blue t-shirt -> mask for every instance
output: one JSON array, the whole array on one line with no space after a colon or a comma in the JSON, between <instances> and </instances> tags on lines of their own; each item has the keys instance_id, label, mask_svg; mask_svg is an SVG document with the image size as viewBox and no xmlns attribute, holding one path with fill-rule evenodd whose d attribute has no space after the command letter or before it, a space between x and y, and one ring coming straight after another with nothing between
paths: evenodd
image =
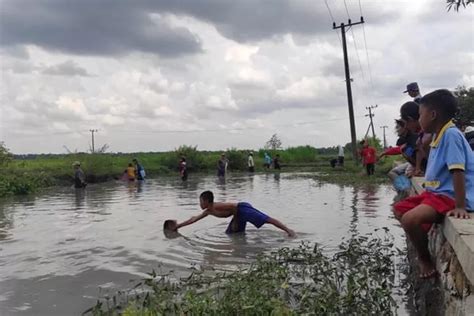
<instances>
[{"instance_id":1,"label":"blue t-shirt","mask_svg":"<svg viewBox=\"0 0 474 316\"><path fill-rule=\"evenodd\" d=\"M465 175L466 209L470 211L474 211L474 154L461 131L450 121L442 129L432 142L425 176L425 190L438 194L446 195L454 199L453 176L450 170L463 170Z\"/></svg>"}]
</instances>

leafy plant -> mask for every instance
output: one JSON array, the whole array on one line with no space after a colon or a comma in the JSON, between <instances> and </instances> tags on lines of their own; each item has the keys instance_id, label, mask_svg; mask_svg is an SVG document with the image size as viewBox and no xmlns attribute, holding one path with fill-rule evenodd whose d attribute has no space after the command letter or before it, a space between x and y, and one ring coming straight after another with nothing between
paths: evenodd
<instances>
[{"instance_id":1,"label":"leafy plant","mask_svg":"<svg viewBox=\"0 0 474 316\"><path fill-rule=\"evenodd\" d=\"M386 233L381 237L368 236L354 236L341 243L338 252L331 256L327 255L319 245L312 246L308 243L303 243L297 248L284 248L261 256L247 268L232 272L212 274L195 268L189 277L177 280L171 275L152 272L131 290L100 301L84 314L103 315L287 315L309 314L314 315L394 315L396 305L392 297L394 282L394 257L396 253L393 246L393 237Z\"/></svg>"}]
</instances>

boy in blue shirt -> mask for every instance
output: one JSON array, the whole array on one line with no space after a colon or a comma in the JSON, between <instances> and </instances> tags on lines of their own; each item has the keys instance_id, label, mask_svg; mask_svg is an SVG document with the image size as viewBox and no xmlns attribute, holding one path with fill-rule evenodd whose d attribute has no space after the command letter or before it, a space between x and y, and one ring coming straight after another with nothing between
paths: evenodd
<instances>
[{"instance_id":1,"label":"boy in blue shirt","mask_svg":"<svg viewBox=\"0 0 474 316\"><path fill-rule=\"evenodd\" d=\"M435 134L432 143L425 175L425 192L417 196L411 197L394 204L394 214L398 218L417 251L421 273L419 277L424 278L436 277L437 272L429 253L427 232L433 223L439 223L446 215L458 218L470 218L468 212L474 211L474 155L461 131L453 124L452 120L458 109L456 98L448 90L442 89L426 95L421 99L419 123L424 132Z\"/></svg>"}]
</instances>

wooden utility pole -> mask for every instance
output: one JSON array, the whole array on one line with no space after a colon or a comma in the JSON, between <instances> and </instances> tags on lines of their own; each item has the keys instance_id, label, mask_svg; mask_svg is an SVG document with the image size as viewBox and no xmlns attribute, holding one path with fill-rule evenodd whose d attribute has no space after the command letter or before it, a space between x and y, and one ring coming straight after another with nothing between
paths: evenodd
<instances>
[{"instance_id":1,"label":"wooden utility pole","mask_svg":"<svg viewBox=\"0 0 474 316\"><path fill-rule=\"evenodd\" d=\"M333 29L341 29L343 51L344 57L345 77L347 94L349 113L350 124L351 136L352 152L354 161L357 163L358 159L357 158L357 143L355 122L354 117L353 102L352 97L351 82L349 64L347 52L346 35L346 26L347 30L352 26L365 23L363 17L361 17L360 22L352 23L350 19L348 20L348 24L341 23L340 26L336 26L336 23L333 23Z\"/></svg>"},{"instance_id":2,"label":"wooden utility pole","mask_svg":"<svg viewBox=\"0 0 474 316\"><path fill-rule=\"evenodd\" d=\"M383 139L384 149L387 149L386 133L386 128L388 128L388 126L384 125L385 126L381 126L379 127L383 129Z\"/></svg>"},{"instance_id":3,"label":"wooden utility pole","mask_svg":"<svg viewBox=\"0 0 474 316\"><path fill-rule=\"evenodd\" d=\"M95 151L94 138L94 133L99 131L96 129L90 129L89 131L91 132L92 140L92 153L96 152Z\"/></svg>"},{"instance_id":4,"label":"wooden utility pole","mask_svg":"<svg viewBox=\"0 0 474 316\"><path fill-rule=\"evenodd\" d=\"M374 128L373 121L374 114L372 113L372 109L374 109L378 107L378 105L374 105L376 106L370 106L365 108L369 110L369 114L364 115L367 116L371 119L370 120L369 128L371 128L374 140L375 138L375 132ZM367 137L369 129L368 129L366 134L365 137Z\"/></svg>"}]
</instances>

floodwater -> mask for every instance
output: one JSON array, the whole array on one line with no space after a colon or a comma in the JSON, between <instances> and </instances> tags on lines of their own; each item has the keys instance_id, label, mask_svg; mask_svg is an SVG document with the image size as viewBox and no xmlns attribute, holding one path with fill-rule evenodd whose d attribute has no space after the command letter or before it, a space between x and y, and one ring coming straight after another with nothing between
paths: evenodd
<instances>
[{"instance_id":1,"label":"floodwater","mask_svg":"<svg viewBox=\"0 0 474 316\"><path fill-rule=\"evenodd\" d=\"M254 259L260 253L284 246L298 245L302 239L320 243L329 251L335 248L341 241L355 233L366 233L382 227L389 227L399 248L405 248L403 233L390 213L390 205L395 194L389 185L363 185L358 187L319 183L310 174L294 173L238 175L220 181L213 176L190 178L186 184L175 178L164 178L148 180L141 185L119 182L91 185L85 191L68 188L55 188L36 196L18 197L0 200L0 315L77 315L94 305L99 296L133 286L135 281L154 268L167 271L171 269L178 273L184 273L193 265L220 270L233 269ZM182 237L167 240L162 231L163 220L169 219L184 220L200 212L198 198L202 190L213 190L217 201L248 201L255 207L280 220L296 231L298 236L292 239L272 226L264 226L258 230L250 224L245 235L229 236L224 233L229 219L208 218L180 230Z\"/></svg>"}]
</instances>

